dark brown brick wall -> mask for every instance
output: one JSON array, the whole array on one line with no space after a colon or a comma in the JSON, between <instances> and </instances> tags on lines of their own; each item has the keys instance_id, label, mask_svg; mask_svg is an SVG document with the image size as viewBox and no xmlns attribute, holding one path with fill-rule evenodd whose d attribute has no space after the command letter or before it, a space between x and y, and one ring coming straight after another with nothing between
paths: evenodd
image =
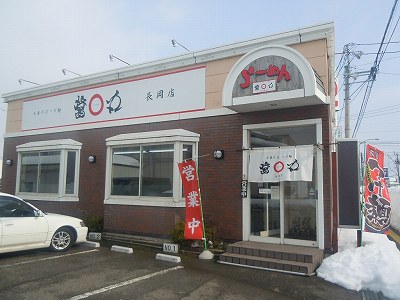
<instances>
[{"instance_id":1,"label":"dark brown brick wall","mask_svg":"<svg viewBox=\"0 0 400 300\"><path fill-rule=\"evenodd\" d=\"M33 141L71 138L82 143L79 195L80 199L79 203L57 203L40 201L36 204L45 210L66 213L73 215L84 215L88 214L105 215L105 230L123 233L165 236L168 231L173 228L176 221L184 218L184 209L180 208L150 207L114 205L104 205L104 193L106 162L106 139L119 134L182 128L200 134L199 153L199 175L205 221L219 228L221 237L228 240L242 240L242 199L240 194L241 190L242 160L242 125L319 118L323 119L323 143L329 145L330 141L329 114L329 105L315 106L257 112L242 114L165 122L96 129L33 136L5 138L4 159L11 158L16 163L11 167L3 166L3 192L15 193L15 183L17 158L16 149L17 145ZM330 158L329 147L325 146L324 153L325 248L331 248L331 193ZM225 149L225 158L221 160L215 160L212 153L217 149ZM90 155L96 155L97 160L96 164L89 164L86 158Z\"/></svg>"}]
</instances>

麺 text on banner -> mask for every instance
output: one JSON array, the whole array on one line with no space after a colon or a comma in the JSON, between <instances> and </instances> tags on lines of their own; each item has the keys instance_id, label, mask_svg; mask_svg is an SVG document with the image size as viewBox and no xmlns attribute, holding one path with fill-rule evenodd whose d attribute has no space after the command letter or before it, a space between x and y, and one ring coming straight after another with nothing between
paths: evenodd
<instances>
[{"instance_id":1,"label":"\u9eba text on banner","mask_svg":"<svg viewBox=\"0 0 400 300\"><path fill-rule=\"evenodd\" d=\"M370 145L366 145L366 169L364 179L365 190L364 193L364 205L365 227L365 231L375 233L386 234L390 226L391 204L389 192L385 180L384 167L384 152Z\"/></svg>"}]
</instances>

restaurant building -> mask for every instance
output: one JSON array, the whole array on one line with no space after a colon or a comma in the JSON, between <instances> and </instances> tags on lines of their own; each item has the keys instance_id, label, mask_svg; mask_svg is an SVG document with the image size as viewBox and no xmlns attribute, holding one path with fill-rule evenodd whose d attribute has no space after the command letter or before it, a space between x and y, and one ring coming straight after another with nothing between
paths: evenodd
<instances>
[{"instance_id":1,"label":"restaurant building","mask_svg":"<svg viewBox=\"0 0 400 300\"><path fill-rule=\"evenodd\" d=\"M335 108L334 23L327 23L155 61L35 87L2 95L8 105L4 149L2 191L17 195L46 211L79 216L104 216L104 231L145 237L166 238L177 222L185 219L185 202L177 163L191 158L197 162L205 222L217 227L223 240L230 241L250 241L286 245L298 245L330 251L334 242L331 147ZM289 174L302 169L304 156L308 160L307 175L287 179L285 173Z\"/></svg>"}]
</instances>

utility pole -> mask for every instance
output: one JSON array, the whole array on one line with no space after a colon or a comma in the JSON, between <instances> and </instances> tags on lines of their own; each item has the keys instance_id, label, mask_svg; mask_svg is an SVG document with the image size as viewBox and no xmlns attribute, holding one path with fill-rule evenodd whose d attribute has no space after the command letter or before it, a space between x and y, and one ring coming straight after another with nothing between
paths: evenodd
<instances>
[{"instance_id":1,"label":"utility pole","mask_svg":"<svg viewBox=\"0 0 400 300\"><path fill-rule=\"evenodd\" d=\"M345 96L344 100L345 110L345 138L351 138L350 113L350 77L355 78L360 75L369 74L369 72L360 72L352 73L350 65L351 60L355 57L358 59L360 59L363 52L361 51L354 51L350 50L350 47L354 47L355 45L354 43L350 43L345 45L343 49L344 59L344 88Z\"/></svg>"},{"instance_id":2,"label":"utility pole","mask_svg":"<svg viewBox=\"0 0 400 300\"><path fill-rule=\"evenodd\" d=\"M396 166L397 170L397 178L399 184L400 182L400 171L399 166L400 168L399 154L397 153L395 153L396 157L396 160L394 162Z\"/></svg>"},{"instance_id":3,"label":"utility pole","mask_svg":"<svg viewBox=\"0 0 400 300\"><path fill-rule=\"evenodd\" d=\"M350 130L351 132L350 123L350 104L349 87L350 70L349 49L349 45L351 44L346 44L344 47L344 81L345 97L344 101L345 109L345 138L350 138Z\"/></svg>"}]
</instances>

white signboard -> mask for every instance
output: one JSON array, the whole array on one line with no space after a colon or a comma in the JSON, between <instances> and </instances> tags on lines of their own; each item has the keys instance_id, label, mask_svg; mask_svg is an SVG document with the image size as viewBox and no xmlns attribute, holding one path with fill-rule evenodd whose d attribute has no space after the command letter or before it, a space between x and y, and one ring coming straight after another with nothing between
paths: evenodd
<instances>
[{"instance_id":1,"label":"white signboard","mask_svg":"<svg viewBox=\"0 0 400 300\"><path fill-rule=\"evenodd\" d=\"M280 187L278 186L272 186L271 189L271 199L278 200L280 199Z\"/></svg>"},{"instance_id":2,"label":"white signboard","mask_svg":"<svg viewBox=\"0 0 400 300\"><path fill-rule=\"evenodd\" d=\"M178 253L179 249L179 245L177 244L163 243L163 251L165 252L174 253Z\"/></svg>"},{"instance_id":3,"label":"white signboard","mask_svg":"<svg viewBox=\"0 0 400 300\"><path fill-rule=\"evenodd\" d=\"M271 194L271 189L261 188L259 188L259 194Z\"/></svg>"},{"instance_id":4,"label":"white signboard","mask_svg":"<svg viewBox=\"0 0 400 300\"><path fill-rule=\"evenodd\" d=\"M276 80L269 80L265 81L257 82L253 83L253 94L264 93L269 92L276 91Z\"/></svg>"},{"instance_id":5,"label":"white signboard","mask_svg":"<svg viewBox=\"0 0 400 300\"><path fill-rule=\"evenodd\" d=\"M70 126L139 118L205 110L205 67L195 69L131 80L121 83L104 85L99 87L71 92L48 97L29 100L23 103L23 109L22 130L32 130Z\"/></svg>"}]
</instances>

